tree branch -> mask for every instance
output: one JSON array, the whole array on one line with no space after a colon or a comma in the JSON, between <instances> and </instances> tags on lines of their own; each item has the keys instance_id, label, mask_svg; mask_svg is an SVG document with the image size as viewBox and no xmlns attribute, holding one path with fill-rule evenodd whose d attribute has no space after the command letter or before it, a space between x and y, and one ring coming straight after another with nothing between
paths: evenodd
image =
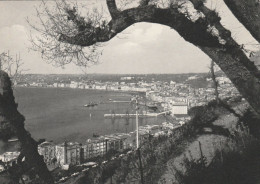
<instances>
[{"instance_id":1,"label":"tree branch","mask_svg":"<svg viewBox=\"0 0 260 184\"><path fill-rule=\"evenodd\" d=\"M113 19L117 17L119 12L118 8L117 8L115 0L106 0L107 6L109 11L112 18Z\"/></svg>"},{"instance_id":2,"label":"tree branch","mask_svg":"<svg viewBox=\"0 0 260 184\"><path fill-rule=\"evenodd\" d=\"M197 20L193 21L186 15L180 12L177 8L161 9L151 5L150 6L140 7L124 10L114 19L109 22L107 32L103 31L101 38L98 34L93 34L93 40L84 39L84 35L78 35L75 37L62 38L61 41L68 42L72 44L76 44L75 41L79 44L86 46L99 42L104 42L109 40L122 31L131 25L138 22L146 22L157 23L168 26L174 29L187 41L197 46L205 53L216 62L219 66L226 74L238 89L242 95L246 98L255 110L260 113L260 95L259 72L255 65L251 62L237 43L233 39L229 30L225 29L220 23L220 19L216 13L206 8L203 4L196 4L197 0L191 0L195 8L202 12L205 16L205 18L198 18ZM209 32L209 27L216 30L218 33ZM223 43L219 42L221 38L225 42Z\"/></svg>"},{"instance_id":3,"label":"tree branch","mask_svg":"<svg viewBox=\"0 0 260 184\"><path fill-rule=\"evenodd\" d=\"M119 13L118 16L110 21L105 28L95 28L89 37L86 37L86 32L81 32L75 36L71 36L61 35L58 41L60 41L83 46L89 46L94 44L98 42L105 42L109 40L122 31L135 23L142 22L158 23L160 24L169 26L175 29L185 40L190 42L196 45L206 45L212 47L221 47L217 37L212 36L207 30L207 22L202 19L198 19L197 21L193 22L185 17L185 15L179 12L177 8L175 9L163 9L157 8L153 5L149 5L149 6L133 8L125 10Z\"/></svg>"},{"instance_id":4,"label":"tree branch","mask_svg":"<svg viewBox=\"0 0 260 184\"><path fill-rule=\"evenodd\" d=\"M234 39L231 36L231 32L223 27L220 22L220 18L217 13L205 7L202 0L190 0L196 10L204 14L204 16L193 17L188 8L185 9L185 4L180 7L178 6L170 6L170 8L165 9L159 8L154 5L141 6L121 11L115 16L113 16L110 22L101 26L95 27L92 25L88 28L76 31L78 32L72 35L60 34L59 41L84 47L93 45L100 42L106 42L128 27L136 23L141 22L157 23L163 25L169 26L179 33L179 35L189 42L198 47L212 59L217 63L219 67L223 70L240 92L248 101L255 110L260 114L260 85L259 81L260 75L258 70L255 65L251 62L245 54L242 47L236 43ZM110 10L115 10L115 1L108 1Z\"/></svg>"}]
</instances>

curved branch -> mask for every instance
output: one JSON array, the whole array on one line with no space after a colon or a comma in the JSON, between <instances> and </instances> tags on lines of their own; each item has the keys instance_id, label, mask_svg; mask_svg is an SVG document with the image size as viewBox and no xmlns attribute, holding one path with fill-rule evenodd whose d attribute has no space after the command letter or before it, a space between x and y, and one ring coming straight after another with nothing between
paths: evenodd
<instances>
[{"instance_id":1,"label":"curved branch","mask_svg":"<svg viewBox=\"0 0 260 184\"><path fill-rule=\"evenodd\" d=\"M104 42L109 40L122 31L131 25L138 22L146 22L157 23L168 26L174 29L187 41L198 47L219 65L219 67L223 70L240 92L248 101L255 110L260 114L260 95L259 72L255 65L250 61L241 48L233 39L229 30L225 29L220 23L220 19L216 13L206 8L202 3L196 4L197 0L192 0L194 7L205 15L205 19L201 17L194 21L181 12L176 8L161 9L151 5L143 7L139 7L125 10L121 12L116 18L111 20L106 30L99 29L103 32L99 36L98 31L93 32L91 36L94 39L88 40L83 34L72 37L61 37L60 41L68 42L72 44L78 44L83 46L87 46L99 42ZM215 29L218 33L216 34L208 30L209 28ZM225 41L222 44L220 40Z\"/></svg>"},{"instance_id":2,"label":"curved branch","mask_svg":"<svg viewBox=\"0 0 260 184\"><path fill-rule=\"evenodd\" d=\"M59 41L65 42L82 46L89 46L95 43L100 42L105 42L109 40L119 33L135 23L142 22L158 23L160 24L169 26L175 29L185 40L190 42L196 45L206 45L212 47L221 47L217 37L212 36L208 31L208 26L206 21L202 19L198 19L197 21L193 22L187 18L184 14L180 13L177 8L175 9L161 9L151 5L148 6L133 8L122 11L116 18L111 20L105 28L95 28L89 35L89 31L84 32L84 31L74 36L68 36L62 35L59 37Z\"/></svg>"},{"instance_id":3,"label":"curved branch","mask_svg":"<svg viewBox=\"0 0 260 184\"><path fill-rule=\"evenodd\" d=\"M113 19L118 15L119 11L116 5L116 4L115 0L106 0L107 6L109 11L112 18Z\"/></svg>"},{"instance_id":4,"label":"curved branch","mask_svg":"<svg viewBox=\"0 0 260 184\"><path fill-rule=\"evenodd\" d=\"M82 27L76 26L78 30L76 30L71 34L66 34L66 32L62 34L56 33L58 35L58 41L83 47L94 45L100 42L104 42L108 41L128 27L139 22L145 22L156 23L168 26L177 31L185 40L198 47L219 65L219 66L231 80L241 93L248 101L255 110L260 114L260 85L259 81L260 75L258 70L255 65L251 62L245 54L243 49L231 36L231 32L223 27L220 22L220 17L213 11L204 6L204 0L190 0L199 16L193 16L193 13L190 13L185 4L181 6L171 6L165 10L154 5L139 6L139 7L124 10L118 12L114 0L107 0L109 10L112 14L112 20L108 23L104 22L97 26L84 20L84 19L74 12L75 17L71 16L70 21L76 25L78 25L78 21Z\"/></svg>"}]
</instances>

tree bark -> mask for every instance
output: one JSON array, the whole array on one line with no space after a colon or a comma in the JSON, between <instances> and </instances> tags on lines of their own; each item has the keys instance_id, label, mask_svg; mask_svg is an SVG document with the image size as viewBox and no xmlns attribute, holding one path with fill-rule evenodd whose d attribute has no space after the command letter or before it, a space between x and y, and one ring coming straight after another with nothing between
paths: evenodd
<instances>
[{"instance_id":1,"label":"tree bark","mask_svg":"<svg viewBox=\"0 0 260 184\"><path fill-rule=\"evenodd\" d=\"M107 6L109 11L112 18L112 19L116 17L117 15L118 17L119 10L117 9L116 2L115 0L106 0Z\"/></svg>"},{"instance_id":2,"label":"tree bark","mask_svg":"<svg viewBox=\"0 0 260 184\"><path fill-rule=\"evenodd\" d=\"M224 0L225 3L238 20L242 23L245 27L258 42L260 42L260 1L258 0Z\"/></svg>"}]
</instances>

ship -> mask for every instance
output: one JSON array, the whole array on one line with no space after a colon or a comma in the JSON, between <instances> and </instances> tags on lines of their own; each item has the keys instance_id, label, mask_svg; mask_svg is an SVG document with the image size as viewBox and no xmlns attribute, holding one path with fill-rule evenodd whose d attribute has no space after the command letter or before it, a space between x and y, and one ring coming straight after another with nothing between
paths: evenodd
<instances>
[{"instance_id":1,"label":"ship","mask_svg":"<svg viewBox=\"0 0 260 184\"><path fill-rule=\"evenodd\" d=\"M8 142L14 142L18 141L18 138L12 138L14 139L9 139Z\"/></svg>"},{"instance_id":2,"label":"ship","mask_svg":"<svg viewBox=\"0 0 260 184\"><path fill-rule=\"evenodd\" d=\"M84 107L93 107L98 105L98 103L91 102L89 103L84 105Z\"/></svg>"},{"instance_id":3,"label":"ship","mask_svg":"<svg viewBox=\"0 0 260 184\"><path fill-rule=\"evenodd\" d=\"M154 111L158 110L158 108L156 104L146 104L146 106L150 109Z\"/></svg>"}]
</instances>

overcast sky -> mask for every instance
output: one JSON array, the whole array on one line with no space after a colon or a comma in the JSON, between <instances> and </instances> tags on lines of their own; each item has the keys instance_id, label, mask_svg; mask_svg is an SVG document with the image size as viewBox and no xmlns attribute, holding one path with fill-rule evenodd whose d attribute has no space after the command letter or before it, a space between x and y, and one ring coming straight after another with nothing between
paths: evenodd
<instances>
[{"instance_id":1,"label":"overcast sky","mask_svg":"<svg viewBox=\"0 0 260 184\"><path fill-rule=\"evenodd\" d=\"M140 23L132 26L127 29L121 34L109 41L103 48L103 54L100 59L100 64L91 67L87 69L87 73L172 73L207 72L209 64L210 58L194 46L184 40L171 28L157 24ZM35 13L34 7L39 5L40 1L0 1L0 53L9 50L11 55L19 52L25 64L24 67L30 70L26 73L81 73L80 69L72 64L65 66L66 69L56 68L42 60L39 53L32 51L28 52L28 48L30 44L28 37L30 29L26 21L26 17L32 17ZM256 42L237 20L232 15L221 0L217 0L213 2L208 2L208 6L217 9L221 16L223 25L232 31L232 36L241 44L245 44L250 49L254 49L253 47Z\"/></svg>"}]
</instances>

